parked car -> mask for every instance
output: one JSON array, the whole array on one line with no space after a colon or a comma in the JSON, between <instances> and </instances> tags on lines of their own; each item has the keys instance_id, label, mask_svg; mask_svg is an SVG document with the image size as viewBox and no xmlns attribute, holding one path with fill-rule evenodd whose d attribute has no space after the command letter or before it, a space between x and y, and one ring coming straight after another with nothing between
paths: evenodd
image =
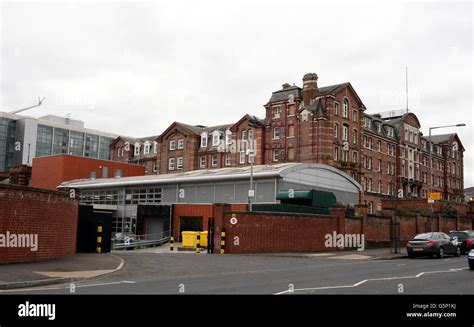
<instances>
[{"instance_id":1,"label":"parked car","mask_svg":"<svg viewBox=\"0 0 474 327\"><path fill-rule=\"evenodd\" d=\"M425 256L432 257L436 255L439 258L443 258L446 254L450 255L459 256L461 255L461 249L455 240L450 238L446 233L438 232L430 232L416 235L414 238L407 243L407 252L409 257L413 258L417 256Z\"/></svg>"},{"instance_id":2,"label":"parked car","mask_svg":"<svg viewBox=\"0 0 474 327\"><path fill-rule=\"evenodd\" d=\"M474 248L474 233L469 233L473 231L451 231L448 235L452 238L456 238L459 243L460 249L461 247L461 252L462 254L467 253Z\"/></svg>"},{"instance_id":3,"label":"parked car","mask_svg":"<svg viewBox=\"0 0 474 327\"><path fill-rule=\"evenodd\" d=\"M470 270L474 270L474 250L471 250L468 255L468 261L470 269Z\"/></svg>"}]
</instances>

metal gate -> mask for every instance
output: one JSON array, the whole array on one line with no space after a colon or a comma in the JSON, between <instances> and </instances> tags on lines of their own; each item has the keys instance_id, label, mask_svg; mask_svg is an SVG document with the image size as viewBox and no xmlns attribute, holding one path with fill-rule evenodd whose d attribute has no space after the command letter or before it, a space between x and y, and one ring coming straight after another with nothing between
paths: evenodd
<instances>
[{"instance_id":1,"label":"metal gate","mask_svg":"<svg viewBox=\"0 0 474 327\"><path fill-rule=\"evenodd\" d=\"M400 252L400 242L401 244L400 235L400 222L391 222L390 225L390 252L392 253L399 254Z\"/></svg>"}]
</instances>

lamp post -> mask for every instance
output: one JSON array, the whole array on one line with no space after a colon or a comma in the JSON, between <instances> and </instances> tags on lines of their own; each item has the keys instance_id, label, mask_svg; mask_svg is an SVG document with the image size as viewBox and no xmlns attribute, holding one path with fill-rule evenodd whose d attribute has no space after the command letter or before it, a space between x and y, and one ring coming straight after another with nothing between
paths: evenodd
<instances>
[{"instance_id":1,"label":"lamp post","mask_svg":"<svg viewBox=\"0 0 474 327\"><path fill-rule=\"evenodd\" d=\"M432 150L432 139L431 135L432 135L431 131L434 129L438 129L452 127L463 127L467 125L464 123L458 123L460 124L451 125L437 126L433 127L429 127L429 140L428 144L429 150L430 173L429 180L430 180L429 193L431 195L432 191L434 180L433 175ZM430 231L432 231L433 206L433 204L434 200L430 200L431 213L430 218Z\"/></svg>"},{"instance_id":2,"label":"lamp post","mask_svg":"<svg viewBox=\"0 0 474 327\"><path fill-rule=\"evenodd\" d=\"M251 171L250 169L250 188L248 193L249 209L250 213L252 210L253 197L255 196L253 181L253 170L254 160L255 154L253 144L253 137L252 135L252 139L249 139L249 143L250 145L247 150L247 154L250 162ZM253 130L252 133L253 135Z\"/></svg>"}]
</instances>

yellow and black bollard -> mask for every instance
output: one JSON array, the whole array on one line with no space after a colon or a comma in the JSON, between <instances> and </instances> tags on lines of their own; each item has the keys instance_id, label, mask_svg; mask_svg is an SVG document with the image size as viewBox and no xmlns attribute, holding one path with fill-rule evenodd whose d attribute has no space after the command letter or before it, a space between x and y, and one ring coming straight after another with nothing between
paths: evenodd
<instances>
[{"instance_id":1,"label":"yellow and black bollard","mask_svg":"<svg viewBox=\"0 0 474 327\"><path fill-rule=\"evenodd\" d=\"M97 244L96 251L97 253L101 253L102 251L102 227L103 226L99 225L97 227L97 238L96 240Z\"/></svg>"},{"instance_id":2,"label":"yellow and black bollard","mask_svg":"<svg viewBox=\"0 0 474 327\"><path fill-rule=\"evenodd\" d=\"M170 239L170 251L173 251L174 249L174 237L171 236Z\"/></svg>"},{"instance_id":3,"label":"yellow and black bollard","mask_svg":"<svg viewBox=\"0 0 474 327\"><path fill-rule=\"evenodd\" d=\"M221 232L221 241L220 246L221 244L220 254L224 254L225 252L225 244L226 240L225 242L226 236L225 229L223 228Z\"/></svg>"},{"instance_id":4,"label":"yellow and black bollard","mask_svg":"<svg viewBox=\"0 0 474 327\"><path fill-rule=\"evenodd\" d=\"M200 253L201 248L200 247L200 233L198 232L197 236L196 249L196 253Z\"/></svg>"}]
</instances>

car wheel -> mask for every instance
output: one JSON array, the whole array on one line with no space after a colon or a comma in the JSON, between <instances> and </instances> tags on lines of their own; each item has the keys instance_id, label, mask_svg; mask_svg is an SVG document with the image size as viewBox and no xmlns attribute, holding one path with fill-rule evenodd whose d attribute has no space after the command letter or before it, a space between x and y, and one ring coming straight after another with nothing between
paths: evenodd
<instances>
[{"instance_id":1,"label":"car wheel","mask_svg":"<svg viewBox=\"0 0 474 327\"><path fill-rule=\"evenodd\" d=\"M474 265L470 265L469 268L470 266L470 270L474 270Z\"/></svg>"},{"instance_id":2,"label":"car wheel","mask_svg":"<svg viewBox=\"0 0 474 327\"><path fill-rule=\"evenodd\" d=\"M460 257L461 255L461 251L460 247L458 247L457 246L456 251L454 255L457 257Z\"/></svg>"},{"instance_id":3,"label":"car wheel","mask_svg":"<svg viewBox=\"0 0 474 327\"><path fill-rule=\"evenodd\" d=\"M441 246L438 252L438 258L442 259L443 257L444 259L445 251L444 253L444 248L442 247Z\"/></svg>"},{"instance_id":4,"label":"car wheel","mask_svg":"<svg viewBox=\"0 0 474 327\"><path fill-rule=\"evenodd\" d=\"M415 255L410 253L409 252L408 257L412 259L415 258Z\"/></svg>"}]
</instances>

